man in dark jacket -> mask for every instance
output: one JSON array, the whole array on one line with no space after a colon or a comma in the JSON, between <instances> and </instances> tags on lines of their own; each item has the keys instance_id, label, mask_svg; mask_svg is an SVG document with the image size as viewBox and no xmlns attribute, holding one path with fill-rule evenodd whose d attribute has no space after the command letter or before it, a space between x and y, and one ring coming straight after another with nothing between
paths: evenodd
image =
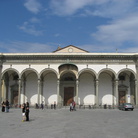
<instances>
[{"instance_id":1,"label":"man in dark jacket","mask_svg":"<svg viewBox=\"0 0 138 138\"><path fill-rule=\"evenodd\" d=\"M5 112L9 112L9 102L10 101L6 100L5 105Z\"/></svg>"},{"instance_id":2,"label":"man in dark jacket","mask_svg":"<svg viewBox=\"0 0 138 138\"><path fill-rule=\"evenodd\" d=\"M25 113L26 117L26 121L29 121L29 103L27 101L26 105L26 109Z\"/></svg>"}]
</instances>

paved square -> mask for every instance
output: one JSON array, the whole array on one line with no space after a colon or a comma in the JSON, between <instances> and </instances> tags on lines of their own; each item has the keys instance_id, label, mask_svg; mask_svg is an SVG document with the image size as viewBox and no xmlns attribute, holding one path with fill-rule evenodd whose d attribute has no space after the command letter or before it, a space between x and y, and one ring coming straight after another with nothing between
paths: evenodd
<instances>
[{"instance_id":1,"label":"paved square","mask_svg":"<svg viewBox=\"0 0 138 138\"><path fill-rule=\"evenodd\" d=\"M138 138L138 109L134 109L134 111L121 111L117 109L78 109L77 111L71 112L67 109L56 109L58 110L47 109L43 110L39 109L35 109L31 108L30 111L30 121L28 122L22 122L22 116L21 109L10 109L10 113L4 113L0 112L0 138Z\"/></svg>"}]
</instances>

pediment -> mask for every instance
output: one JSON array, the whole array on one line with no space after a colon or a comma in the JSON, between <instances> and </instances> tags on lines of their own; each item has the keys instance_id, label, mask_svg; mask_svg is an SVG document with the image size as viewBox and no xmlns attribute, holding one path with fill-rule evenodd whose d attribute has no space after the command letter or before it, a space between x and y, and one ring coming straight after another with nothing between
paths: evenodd
<instances>
[{"instance_id":1,"label":"pediment","mask_svg":"<svg viewBox=\"0 0 138 138\"><path fill-rule=\"evenodd\" d=\"M53 52L56 53L88 53L88 51L82 49L72 45L68 45L70 46L67 46L63 48L57 47L59 48L55 51Z\"/></svg>"}]
</instances>

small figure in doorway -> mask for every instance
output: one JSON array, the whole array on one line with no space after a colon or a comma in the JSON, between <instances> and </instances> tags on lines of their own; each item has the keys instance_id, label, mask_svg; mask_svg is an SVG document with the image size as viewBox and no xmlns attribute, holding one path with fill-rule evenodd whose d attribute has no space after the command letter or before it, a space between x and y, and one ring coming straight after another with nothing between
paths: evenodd
<instances>
[{"instance_id":1,"label":"small figure in doorway","mask_svg":"<svg viewBox=\"0 0 138 138\"><path fill-rule=\"evenodd\" d=\"M44 110L44 105L42 100L41 107L41 109Z\"/></svg>"},{"instance_id":2,"label":"small figure in doorway","mask_svg":"<svg viewBox=\"0 0 138 138\"><path fill-rule=\"evenodd\" d=\"M36 110L37 109L39 109L39 107L37 103L35 105Z\"/></svg>"}]
</instances>

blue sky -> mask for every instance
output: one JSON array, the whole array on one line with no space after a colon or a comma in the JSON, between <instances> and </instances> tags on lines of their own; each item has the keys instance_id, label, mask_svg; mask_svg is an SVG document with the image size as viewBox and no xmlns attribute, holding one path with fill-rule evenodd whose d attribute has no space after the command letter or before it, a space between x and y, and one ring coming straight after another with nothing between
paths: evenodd
<instances>
[{"instance_id":1,"label":"blue sky","mask_svg":"<svg viewBox=\"0 0 138 138\"><path fill-rule=\"evenodd\" d=\"M73 45L86 50L90 52L104 53L115 52L138 52L138 0L0 0L0 53L32 53L41 52L45 53L55 51L58 46L63 47L70 45Z\"/></svg>"}]
</instances>

